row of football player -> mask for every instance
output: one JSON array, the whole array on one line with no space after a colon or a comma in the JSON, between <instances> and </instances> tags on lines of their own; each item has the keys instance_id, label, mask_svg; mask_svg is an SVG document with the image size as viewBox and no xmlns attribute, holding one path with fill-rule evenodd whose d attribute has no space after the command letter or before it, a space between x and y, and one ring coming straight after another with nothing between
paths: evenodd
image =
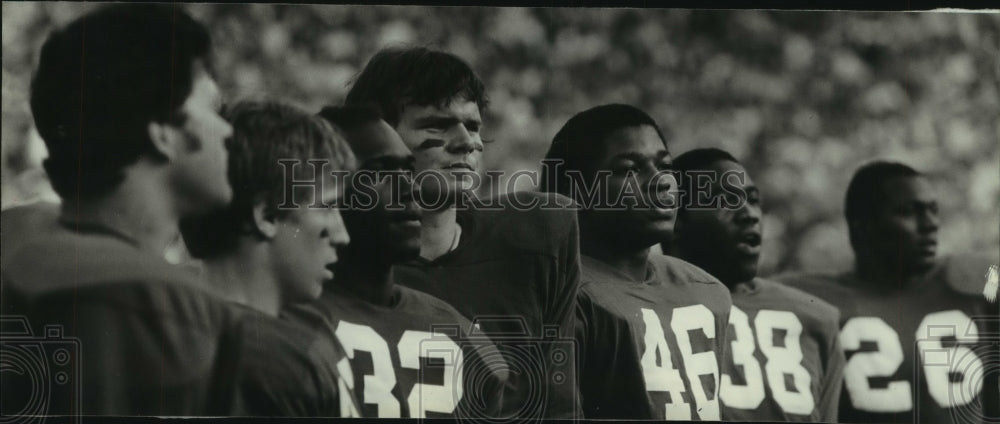
<instances>
[{"instance_id":1,"label":"row of football player","mask_svg":"<svg viewBox=\"0 0 1000 424\"><path fill-rule=\"evenodd\" d=\"M442 187L410 187L408 179L374 181L376 209L309 208L355 193L360 187L327 184L319 197L291 183L312 179L311 168L299 165L288 178L278 161L321 159L332 169L394 172L478 170L485 146L480 134L486 87L464 61L447 53L418 48L383 50L369 61L341 107L328 107L316 116L278 102L241 102L224 110L212 77L207 31L177 8L128 5L102 9L52 34L43 47L30 98L37 126L50 152L45 168L63 202L62 211L39 206L4 211L4 314L25 314L36 327L61 323L77 346L75 390L47 399L51 411L95 414L536 417L935 422L982 417L996 395L983 373L995 352L977 338L991 324L974 318L996 316L996 306L982 297L986 261L936 258L937 208L926 177L901 164L875 163L858 170L847 192L846 213L857 267L843 274L789 276L780 283L755 277L761 240L759 191L738 160L721 150L699 149L673 158L660 127L645 112L626 105L602 105L577 114L556 134L547 157L564 164L557 175L543 175L543 191L570 195L584 208L511 208L512 198L498 198L503 208L419 208L413 195ZM663 209L651 201L677 185L652 183L670 169L680 171L680 185L691 190L690 171L735 172L743 178L712 182L708 197L737 195L730 207ZM574 170L594 182L597 193L619 193L635 181L646 191L636 208L592 211L565 180ZM165 264L161 255L180 226L189 252L202 261L193 271ZM566 206L569 200L555 193L518 193L519 198ZM922 347L965 361L952 364L929 361ZM456 201L464 179L457 178L439 194ZM296 208L281 207L288 191L308 200ZM664 256L650 250L665 239ZM38 383L5 379L5 385Z\"/></svg>"}]
</instances>

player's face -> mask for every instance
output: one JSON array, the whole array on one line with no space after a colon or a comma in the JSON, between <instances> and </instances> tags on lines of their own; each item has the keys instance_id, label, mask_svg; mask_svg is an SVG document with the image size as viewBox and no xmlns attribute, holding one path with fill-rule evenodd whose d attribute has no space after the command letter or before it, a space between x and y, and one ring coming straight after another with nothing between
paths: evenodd
<instances>
[{"instance_id":1,"label":"player's face","mask_svg":"<svg viewBox=\"0 0 1000 424\"><path fill-rule=\"evenodd\" d=\"M190 150L177 159L174 183L184 213L196 213L214 209L228 204L232 196L232 190L229 184L227 174L227 151L224 142L234 133L231 125L220 115L221 105L221 96L215 82L199 63L195 68L195 75L191 93L180 109L185 118L178 128L182 136L186 138Z\"/></svg>"},{"instance_id":2,"label":"player's face","mask_svg":"<svg viewBox=\"0 0 1000 424\"><path fill-rule=\"evenodd\" d=\"M709 187L709 198L719 200L718 207L706 208L689 207L678 222L678 241L690 256L691 261L727 284L748 281L756 276L762 234L760 196L757 187L742 165L728 160L716 161L709 169L717 176Z\"/></svg>"},{"instance_id":3,"label":"player's face","mask_svg":"<svg viewBox=\"0 0 1000 424\"><path fill-rule=\"evenodd\" d=\"M409 105L405 107L400 116L399 124L395 128L405 144L413 153L416 160L415 169L418 173L433 172L443 178L421 178L422 192L433 198L440 196L451 196L458 192L472 188L473 180L468 174L479 173L484 146L480 133L482 122L479 108L477 104L462 97L456 97L445 107Z\"/></svg>"},{"instance_id":4,"label":"player's face","mask_svg":"<svg viewBox=\"0 0 1000 424\"><path fill-rule=\"evenodd\" d=\"M894 263L898 263L909 270L925 271L934 265L937 251L938 205L930 183L924 177L900 177L885 181L881 188L883 202L876 209L876 215L869 229L870 233L868 240L878 258Z\"/></svg>"},{"instance_id":5,"label":"player's face","mask_svg":"<svg viewBox=\"0 0 1000 424\"><path fill-rule=\"evenodd\" d=\"M670 174L672 158L654 127L644 125L624 128L609 134L603 142L603 155L595 164L594 170L610 172L607 182L598 192L614 208L605 211L590 209L580 215L590 231L598 232L611 241L642 247L649 247L669 237L673 229L677 203L672 200L676 197L677 184L674 176Z\"/></svg>"},{"instance_id":6,"label":"player's face","mask_svg":"<svg viewBox=\"0 0 1000 424\"><path fill-rule=\"evenodd\" d=\"M273 259L277 278L283 286L283 302L287 304L311 300L319 297L324 282L333 278L333 266L338 260L336 248L349 244L350 240L338 209L332 207L324 208L311 208L312 202L308 202L278 218L276 232L272 242ZM339 190L331 184L322 194L322 204L329 205L336 203Z\"/></svg>"},{"instance_id":7,"label":"player's face","mask_svg":"<svg viewBox=\"0 0 1000 424\"><path fill-rule=\"evenodd\" d=\"M410 185L416 159L397 133L384 120L351 134L353 150L360 163L359 171L374 171L382 174L384 178L373 178L376 200L375 207L370 210L355 209L345 213L345 220L349 231L354 235L355 247L365 249L374 254L385 255L385 259L392 264L418 257L420 250L420 237L421 233L420 210L414 198L415 188Z\"/></svg>"}]
</instances>

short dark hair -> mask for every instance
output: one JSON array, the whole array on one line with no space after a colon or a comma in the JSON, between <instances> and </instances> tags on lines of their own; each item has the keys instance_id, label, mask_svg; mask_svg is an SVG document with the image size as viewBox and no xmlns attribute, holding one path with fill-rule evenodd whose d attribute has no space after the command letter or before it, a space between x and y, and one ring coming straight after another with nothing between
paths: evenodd
<instances>
[{"instance_id":1,"label":"short dark hair","mask_svg":"<svg viewBox=\"0 0 1000 424\"><path fill-rule=\"evenodd\" d=\"M697 189L692 179L687 178L688 174L693 171L704 171L714 164L721 161L730 161L738 164L742 163L728 152L724 150L716 148L697 148L684 153L674 158L672 166L680 188L682 196L690 196L695 194ZM679 214L683 213L686 205L691 202L686 201L681 201L679 205Z\"/></svg>"},{"instance_id":2,"label":"short dark hair","mask_svg":"<svg viewBox=\"0 0 1000 424\"><path fill-rule=\"evenodd\" d=\"M347 132L351 132L373 123L380 121L382 117L378 109L374 106L370 104L356 106L325 106L318 114L318 115L342 131Z\"/></svg>"},{"instance_id":3,"label":"short dark hair","mask_svg":"<svg viewBox=\"0 0 1000 424\"><path fill-rule=\"evenodd\" d=\"M854 232L852 224L869 218L873 216L883 197L884 183L892 178L905 177L916 177L924 175L909 166L898 162L877 160L863 165L856 170L848 186L845 198L844 209L845 216L853 244Z\"/></svg>"},{"instance_id":4,"label":"short dark hair","mask_svg":"<svg viewBox=\"0 0 1000 424\"><path fill-rule=\"evenodd\" d=\"M594 107L578 113L566 122L554 137L541 171L541 190L549 192L556 192L570 196L570 183L568 172L585 172L589 174L592 170L590 164L605 153L604 142L607 137L619 129L646 125L653 127L666 146L666 139L659 125L645 112L633 106L622 104L609 104ZM562 162L557 171L553 169L556 162Z\"/></svg>"},{"instance_id":5,"label":"short dark hair","mask_svg":"<svg viewBox=\"0 0 1000 424\"><path fill-rule=\"evenodd\" d=\"M209 32L179 7L160 4L115 4L88 14L51 34L42 46L37 69L32 82L30 103L36 126L48 149L49 156L44 165L55 191L65 200L100 195L113 189L124 179L123 168L134 163L144 154L155 154L147 130L149 122L183 122L185 117L177 112L192 91L195 61L202 61L209 71L211 42Z\"/></svg>"},{"instance_id":6,"label":"short dark hair","mask_svg":"<svg viewBox=\"0 0 1000 424\"><path fill-rule=\"evenodd\" d=\"M389 47L381 50L372 57L355 81L346 98L345 103L351 105L372 104L378 107L384 119L392 126L398 125L402 110L408 105L445 107L450 101L459 96L476 103L481 112L488 106L488 100L485 85L466 62L453 54L424 47Z\"/></svg>"},{"instance_id":7,"label":"short dark hair","mask_svg":"<svg viewBox=\"0 0 1000 424\"><path fill-rule=\"evenodd\" d=\"M291 105L272 101L245 101L226 108L223 115L232 123L234 133L228 145L228 178L233 190L233 200L227 208L201 218L185 220L182 224L183 237L192 255L199 258L207 258L227 252L235 246L235 242L253 220L252 213L255 203L263 200L271 212L280 215L285 212L279 208L287 191L292 190L291 182L286 179L285 168L279 165L279 159L293 159L300 163L293 168L295 180L313 180L312 168L304 162L311 159L328 159L327 173L334 170L353 170L355 157L342 137L323 119ZM301 199L295 198L298 204L306 206Z\"/></svg>"}]
</instances>

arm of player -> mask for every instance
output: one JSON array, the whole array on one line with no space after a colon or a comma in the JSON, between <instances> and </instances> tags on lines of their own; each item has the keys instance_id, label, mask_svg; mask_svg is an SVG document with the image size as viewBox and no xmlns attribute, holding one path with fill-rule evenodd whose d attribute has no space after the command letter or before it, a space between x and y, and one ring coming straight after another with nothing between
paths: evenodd
<instances>
[{"instance_id":1,"label":"arm of player","mask_svg":"<svg viewBox=\"0 0 1000 424\"><path fill-rule=\"evenodd\" d=\"M580 282L580 274L579 232L576 212L568 209L558 217L571 221L559 225L568 228L564 239L559 248L557 259L557 268L552 282L546 286L546 300L544 308L543 325L558 325L559 340L573 340L576 327L576 305ZM566 379L564 384L548 386L559 392L550 392L546 417L555 418L578 418L582 416L577 380L578 366L575 362L575 356L559 367Z\"/></svg>"},{"instance_id":2,"label":"arm of player","mask_svg":"<svg viewBox=\"0 0 1000 424\"><path fill-rule=\"evenodd\" d=\"M821 414L821 422L837 422L840 396L843 384L843 375L845 363L845 356L839 340L839 324L840 316L838 310L826 324L823 333L827 341L827 348L825 354L825 361L824 372L820 395L817 404Z\"/></svg>"}]
</instances>

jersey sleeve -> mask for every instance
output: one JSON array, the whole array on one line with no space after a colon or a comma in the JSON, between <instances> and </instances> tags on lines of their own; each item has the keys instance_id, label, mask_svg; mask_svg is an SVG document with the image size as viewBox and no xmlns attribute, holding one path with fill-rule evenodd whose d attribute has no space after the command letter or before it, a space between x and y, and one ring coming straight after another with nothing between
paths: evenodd
<instances>
[{"instance_id":1,"label":"jersey sleeve","mask_svg":"<svg viewBox=\"0 0 1000 424\"><path fill-rule=\"evenodd\" d=\"M555 234L557 244L555 248L557 270L552 281L544 288L545 298L543 309L543 324L557 326L559 339L566 341L574 338L577 309L576 305L580 284L580 275L579 231L576 211L566 208L547 212L549 227L558 230ZM579 393L571 394L561 390L550 392L551 398L547 404L550 411L546 416L556 418L566 418L579 417L581 413ZM561 367L560 371L566 378L564 385L575 389L578 385L576 381L579 367L573 359L555 367ZM572 395L571 400L565 397Z\"/></svg>"}]
</instances>

